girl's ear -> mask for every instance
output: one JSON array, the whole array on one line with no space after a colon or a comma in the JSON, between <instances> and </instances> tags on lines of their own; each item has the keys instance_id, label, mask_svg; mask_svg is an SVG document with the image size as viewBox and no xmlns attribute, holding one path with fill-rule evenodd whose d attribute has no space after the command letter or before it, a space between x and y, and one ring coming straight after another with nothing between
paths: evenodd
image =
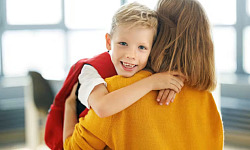
<instances>
[{"instance_id":1,"label":"girl's ear","mask_svg":"<svg viewBox=\"0 0 250 150\"><path fill-rule=\"evenodd\" d=\"M110 34L106 33L105 37L106 41L106 47L108 51L111 50L111 39Z\"/></svg>"}]
</instances>

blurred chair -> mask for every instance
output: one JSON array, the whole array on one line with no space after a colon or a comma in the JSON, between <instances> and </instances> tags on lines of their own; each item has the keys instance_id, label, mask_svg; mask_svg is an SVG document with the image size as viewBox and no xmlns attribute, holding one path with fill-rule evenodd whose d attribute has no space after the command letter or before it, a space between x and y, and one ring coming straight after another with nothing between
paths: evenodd
<instances>
[{"instance_id":1,"label":"blurred chair","mask_svg":"<svg viewBox=\"0 0 250 150\"><path fill-rule=\"evenodd\" d=\"M46 118L49 110L50 106L53 102L54 97L54 93L51 86L48 81L48 80L44 79L41 74L35 71L29 71L28 74L29 81L28 84L25 89L25 126L26 144L28 148L36 150L39 146L44 144L44 134Z\"/></svg>"},{"instance_id":2,"label":"blurred chair","mask_svg":"<svg viewBox=\"0 0 250 150\"><path fill-rule=\"evenodd\" d=\"M48 114L47 113L49 109L51 104L53 103L54 95L53 91L50 85L47 80L43 78L41 74L35 71L29 71L28 75L31 77L32 83L32 87L33 97L34 103L37 109L42 112L46 114Z\"/></svg>"}]
</instances>

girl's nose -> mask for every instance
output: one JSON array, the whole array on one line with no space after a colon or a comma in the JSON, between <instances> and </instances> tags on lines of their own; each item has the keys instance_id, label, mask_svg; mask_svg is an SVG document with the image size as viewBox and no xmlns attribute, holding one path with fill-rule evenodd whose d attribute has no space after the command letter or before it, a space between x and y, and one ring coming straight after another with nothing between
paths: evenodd
<instances>
[{"instance_id":1,"label":"girl's nose","mask_svg":"<svg viewBox=\"0 0 250 150\"><path fill-rule=\"evenodd\" d=\"M137 58L136 57L136 50L131 50L126 53L126 58L133 59Z\"/></svg>"}]
</instances>

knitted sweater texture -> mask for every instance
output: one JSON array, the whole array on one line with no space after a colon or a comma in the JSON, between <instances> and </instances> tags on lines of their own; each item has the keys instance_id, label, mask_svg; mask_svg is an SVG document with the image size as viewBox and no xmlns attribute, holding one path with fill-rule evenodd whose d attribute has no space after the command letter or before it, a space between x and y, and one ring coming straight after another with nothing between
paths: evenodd
<instances>
[{"instance_id":1,"label":"knitted sweater texture","mask_svg":"<svg viewBox=\"0 0 250 150\"><path fill-rule=\"evenodd\" d=\"M129 150L212 150L223 150L223 131L222 122L218 111L211 93L206 91L200 91L184 86L181 92L177 94L174 102L168 106L160 106L156 101L158 91L151 91L135 103L126 109L112 116L104 118L99 118L91 108L86 117L80 119L79 123L75 126L75 130L72 136L67 139L64 145L64 149L106 149ZM119 76L115 76L106 79L107 85L109 92L113 91L133 83L141 79L151 75L151 73L146 71L141 71L130 78L126 78Z\"/></svg>"}]
</instances>

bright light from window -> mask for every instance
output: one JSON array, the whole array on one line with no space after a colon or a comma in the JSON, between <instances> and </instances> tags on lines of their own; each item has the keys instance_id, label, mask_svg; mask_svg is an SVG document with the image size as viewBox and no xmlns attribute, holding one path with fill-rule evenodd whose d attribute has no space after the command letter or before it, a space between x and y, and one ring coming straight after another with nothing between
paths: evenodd
<instances>
[{"instance_id":1,"label":"bright light from window","mask_svg":"<svg viewBox=\"0 0 250 150\"><path fill-rule=\"evenodd\" d=\"M158 0L128 0L126 1L130 3L131 2L137 1L136 2L143 4L152 9L155 9L156 7L156 3L157 5Z\"/></svg>"},{"instance_id":2,"label":"bright light from window","mask_svg":"<svg viewBox=\"0 0 250 150\"><path fill-rule=\"evenodd\" d=\"M58 23L61 19L61 9L62 5L61 4L62 0L6 0L6 6L7 12L6 10L7 16L7 22L10 24L15 25L36 24L54 24Z\"/></svg>"},{"instance_id":3,"label":"bright light from window","mask_svg":"<svg viewBox=\"0 0 250 150\"><path fill-rule=\"evenodd\" d=\"M232 73L236 71L236 32L234 28L232 27L215 27L217 28L213 28L213 36L215 55L215 60L216 68L219 73Z\"/></svg>"},{"instance_id":4,"label":"bright light from window","mask_svg":"<svg viewBox=\"0 0 250 150\"><path fill-rule=\"evenodd\" d=\"M247 6L246 4L248 14L250 17L250 0L247 0Z\"/></svg>"},{"instance_id":5,"label":"bright light from window","mask_svg":"<svg viewBox=\"0 0 250 150\"><path fill-rule=\"evenodd\" d=\"M84 28L89 29L104 29L109 27L110 26L112 17L115 12L120 6L120 0L90 0L86 1L82 0L65 0L65 22L67 27L74 29L80 29Z\"/></svg>"},{"instance_id":6,"label":"bright light from window","mask_svg":"<svg viewBox=\"0 0 250 150\"><path fill-rule=\"evenodd\" d=\"M85 58L90 58L100 53L107 51L105 43L105 31L103 30L99 30L101 31L74 31L70 32L68 36L69 38L69 52L70 64L73 64L80 59Z\"/></svg>"},{"instance_id":7,"label":"bright light from window","mask_svg":"<svg viewBox=\"0 0 250 150\"><path fill-rule=\"evenodd\" d=\"M244 65L244 70L248 73L250 74L250 58L249 60L250 56L250 47L249 43L250 39L250 27L247 27L244 31L244 42L243 40L244 44L244 56L243 60L244 64L243 67Z\"/></svg>"},{"instance_id":8,"label":"bright light from window","mask_svg":"<svg viewBox=\"0 0 250 150\"><path fill-rule=\"evenodd\" d=\"M43 74L46 78L55 79L62 79L64 76L64 68L65 64L64 59L64 45L65 41L63 32L58 30L40 30L38 31L8 31L3 34L3 62L4 74L7 76L21 76L26 75L29 70L33 70L38 71Z\"/></svg>"},{"instance_id":9,"label":"bright light from window","mask_svg":"<svg viewBox=\"0 0 250 150\"><path fill-rule=\"evenodd\" d=\"M202 5L204 8L212 24L220 24L231 25L236 23L236 0L199 0Z\"/></svg>"},{"instance_id":10,"label":"bright light from window","mask_svg":"<svg viewBox=\"0 0 250 150\"><path fill-rule=\"evenodd\" d=\"M220 24L231 25L236 23L236 0L198 0L204 8L208 16L211 23L214 24ZM154 9L156 8L156 3L157 5L158 0L127 0L127 2L131 2L136 1L142 4L144 4L148 6L149 8ZM222 10L223 7L223 12Z\"/></svg>"}]
</instances>

